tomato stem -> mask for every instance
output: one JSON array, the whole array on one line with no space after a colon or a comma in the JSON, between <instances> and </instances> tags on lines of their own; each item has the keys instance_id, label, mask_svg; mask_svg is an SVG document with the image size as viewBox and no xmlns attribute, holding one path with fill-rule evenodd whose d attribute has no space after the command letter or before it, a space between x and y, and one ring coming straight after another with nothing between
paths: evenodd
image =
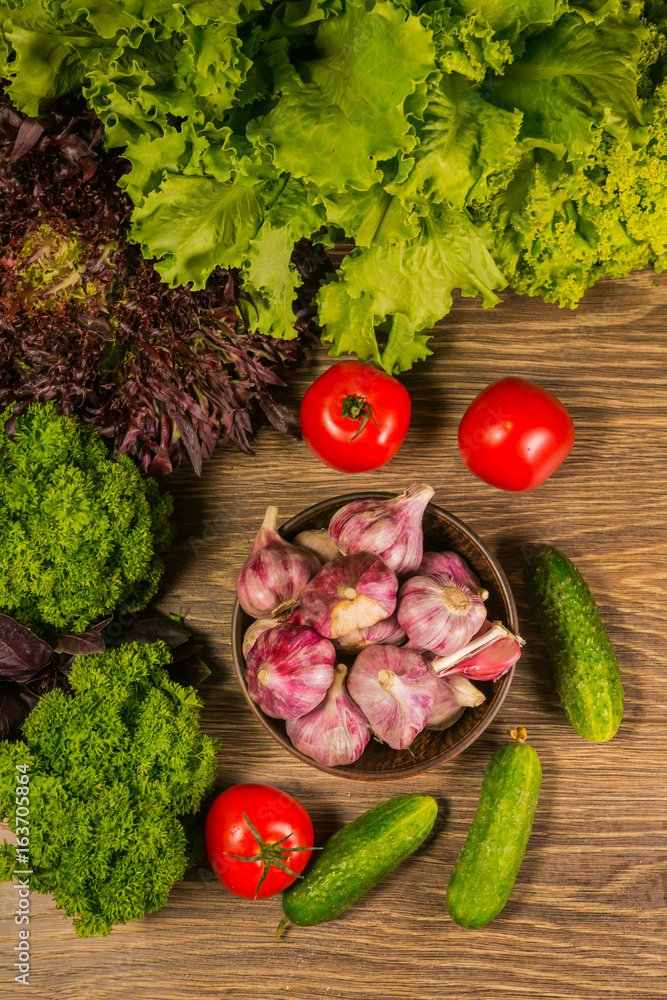
<instances>
[{"instance_id":1,"label":"tomato stem","mask_svg":"<svg viewBox=\"0 0 667 1000\"><path fill-rule=\"evenodd\" d=\"M227 856L243 862L262 862L263 870L253 898L257 898L259 891L267 876L272 865L277 867L286 873L296 878L300 878L304 876L293 871L286 863L289 854L301 851L310 851L321 849L313 846L309 847L288 847L282 846L293 834L293 830L278 841L267 842L261 836L245 812L242 812L244 819L258 847L257 853L251 856L241 856L226 852L222 852Z\"/></svg>"},{"instance_id":2,"label":"tomato stem","mask_svg":"<svg viewBox=\"0 0 667 1000\"><path fill-rule=\"evenodd\" d=\"M365 396L355 396L351 394L343 399L341 413L342 417L347 417L353 420L357 420L361 421L360 426L350 440L354 440L361 434L370 419L378 427L371 404L367 400Z\"/></svg>"}]
</instances>

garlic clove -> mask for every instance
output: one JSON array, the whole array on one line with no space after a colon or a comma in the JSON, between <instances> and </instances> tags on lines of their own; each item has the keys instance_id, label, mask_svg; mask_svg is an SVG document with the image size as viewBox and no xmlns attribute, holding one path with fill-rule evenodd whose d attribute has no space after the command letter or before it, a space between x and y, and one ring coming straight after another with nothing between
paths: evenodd
<instances>
[{"instance_id":1,"label":"garlic clove","mask_svg":"<svg viewBox=\"0 0 667 1000\"><path fill-rule=\"evenodd\" d=\"M364 713L375 735L394 749L406 749L425 726L433 707L436 698L438 681L425 660L419 653L403 648L376 645L363 650L357 657L348 677L348 691Z\"/></svg>"},{"instance_id":2,"label":"garlic clove","mask_svg":"<svg viewBox=\"0 0 667 1000\"><path fill-rule=\"evenodd\" d=\"M287 733L295 747L319 763L329 767L350 764L360 758L371 736L370 726L364 714L348 694L345 682L347 667L343 664L336 664L334 680L323 701L309 713L297 719L288 721L286 727Z\"/></svg>"},{"instance_id":3,"label":"garlic clove","mask_svg":"<svg viewBox=\"0 0 667 1000\"><path fill-rule=\"evenodd\" d=\"M375 644L390 645L401 645L407 640L407 635L400 625L395 613L371 626L356 629L349 633L333 640L335 648L346 653L355 654L367 647Z\"/></svg>"},{"instance_id":4,"label":"garlic clove","mask_svg":"<svg viewBox=\"0 0 667 1000\"><path fill-rule=\"evenodd\" d=\"M491 623L486 621L472 639L462 647L445 656L438 657L432 661L432 669L440 676L464 675L479 680L494 681L503 676L520 657L525 642L520 636L515 635L500 622Z\"/></svg>"},{"instance_id":5,"label":"garlic clove","mask_svg":"<svg viewBox=\"0 0 667 1000\"><path fill-rule=\"evenodd\" d=\"M263 523L256 536L250 555L239 571L236 582L236 589L239 600L246 613L256 618L260 618L270 615L276 616L296 603L303 588L320 569L320 561L313 552L288 542L277 531L277 507L268 507Z\"/></svg>"},{"instance_id":6,"label":"garlic clove","mask_svg":"<svg viewBox=\"0 0 667 1000\"><path fill-rule=\"evenodd\" d=\"M440 731L453 725L461 716L467 707L475 707L486 701L484 693L477 688L463 676L457 675L448 675L438 678L438 688L434 704L426 724L426 728Z\"/></svg>"},{"instance_id":7,"label":"garlic clove","mask_svg":"<svg viewBox=\"0 0 667 1000\"><path fill-rule=\"evenodd\" d=\"M364 551L376 554L398 575L413 573L419 566L423 553L423 537L422 522L424 511L434 492L431 486L424 484L413 484L397 497L383 500L372 499L353 501L340 509L333 517L329 526L330 536L344 554L351 554Z\"/></svg>"},{"instance_id":8,"label":"garlic clove","mask_svg":"<svg viewBox=\"0 0 667 1000\"><path fill-rule=\"evenodd\" d=\"M312 628L280 622L275 628L263 631L249 651L246 662L246 681L250 696L265 714L275 718L293 719L309 713L321 702L334 678L335 650L332 643L319 635Z\"/></svg>"},{"instance_id":9,"label":"garlic clove","mask_svg":"<svg viewBox=\"0 0 667 1000\"><path fill-rule=\"evenodd\" d=\"M314 628L322 635L332 640L360 628L370 626L392 614L395 610L398 582L395 574L374 554L362 552L349 556L339 556L327 563L302 591L299 606L304 622Z\"/></svg>"},{"instance_id":10,"label":"garlic clove","mask_svg":"<svg viewBox=\"0 0 667 1000\"><path fill-rule=\"evenodd\" d=\"M440 573L444 573L452 577L457 584L463 584L484 601L488 599L489 593L481 584L479 579L467 563L459 554L452 551L446 551L441 553L431 552L424 553L421 563L415 575L420 576L426 576Z\"/></svg>"},{"instance_id":11,"label":"garlic clove","mask_svg":"<svg viewBox=\"0 0 667 1000\"><path fill-rule=\"evenodd\" d=\"M426 576L412 577L404 583L399 592L397 616L400 624L406 632L411 646L432 651L442 657L466 644L480 628L486 617L486 610L481 599L464 585L456 585L452 577L442 573Z\"/></svg>"},{"instance_id":12,"label":"garlic clove","mask_svg":"<svg viewBox=\"0 0 667 1000\"><path fill-rule=\"evenodd\" d=\"M296 535L294 542L302 547L307 549L315 554L323 565L341 554L340 550L331 537L327 529L321 529L317 530L306 530Z\"/></svg>"}]
</instances>

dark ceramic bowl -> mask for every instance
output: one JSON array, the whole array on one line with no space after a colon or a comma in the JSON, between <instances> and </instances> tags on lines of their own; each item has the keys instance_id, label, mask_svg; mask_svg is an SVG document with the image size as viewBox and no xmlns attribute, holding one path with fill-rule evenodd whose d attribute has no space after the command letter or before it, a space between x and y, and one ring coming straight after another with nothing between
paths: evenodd
<instances>
[{"instance_id":1,"label":"dark ceramic bowl","mask_svg":"<svg viewBox=\"0 0 667 1000\"><path fill-rule=\"evenodd\" d=\"M250 707L261 723L288 752L305 763L328 773L351 779L366 780L396 779L419 773L451 759L471 745L488 726L498 711L508 692L514 673L514 667L497 682L475 682L485 693L486 701L475 709L468 708L453 726L442 731L424 730L416 737L409 749L398 751L372 739L359 759L350 765L330 767L321 765L294 747L286 733L284 722L265 715L250 698L245 680L245 664L242 652L243 637L252 620L236 601L232 626L232 653L237 678ZM497 561L480 540L463 522L434 504L428 504L423 520L424 551L454 550L466 559L489 592L487 607L489 620L502 620L515 634L518 630L516 606L506 576ZM301 512L281 527L281 534L289 540L303 530L326 528L335 512L344 505L355 500L371 498L384 499L395 495L387 492L355 492L321 502Z\"/></svg>"}]
</instances>

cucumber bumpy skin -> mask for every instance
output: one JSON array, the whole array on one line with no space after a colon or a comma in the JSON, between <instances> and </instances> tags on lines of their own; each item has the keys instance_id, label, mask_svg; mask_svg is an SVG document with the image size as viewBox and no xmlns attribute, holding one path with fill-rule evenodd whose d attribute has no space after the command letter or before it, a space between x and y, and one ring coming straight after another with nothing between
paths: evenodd
<instances>
[{"instance_id":1,"label":"cucumber bumpy skin","mask_svg":"<svg viewBox=\"0 0 667 1000\"><path fill-rule=\"evenodd\" d=\"M451 917L459 925L468 928L480 928L496 917L506 904L516 879L531 830L541 783L541 766L537 751L521 741L501 746L489 763L482 784L478 808L464 845L456 862L447 890L446 903ZM522 741L527 736L524 728L511 731L513 738Z\"/></svg>"},{"instance_id":2,"label":"cucumber bumpy skin","mask_svg":"<svg viewBox=\"0 0 667 1000\"><path fill-rule=\"evenodd\" d=\"M350 906L419 847L432 829L437 815L437 803L430 795L406 794L389 799L363 814L330 837L309 872L283 893L283 908L285 915L276 932L276 939L289 921L301 926L311 926L333 919Z\"/></svg>"},{"instance_id":3,"label":"cucumber bumpy skin","mask_svg":"<svg viewBox=\"0 0 667 1000\"><path fill-rule=\"evenodd\" d=\"M557 691L567 717L574 728L584 738L593 742L606 742L616 734L623 716L624 694L617 660L594 599L580 572L562 552L551 546L533 545L522 548L525 562L525 579L547 650L553 665Z\"/></svg>"}]
</instances>

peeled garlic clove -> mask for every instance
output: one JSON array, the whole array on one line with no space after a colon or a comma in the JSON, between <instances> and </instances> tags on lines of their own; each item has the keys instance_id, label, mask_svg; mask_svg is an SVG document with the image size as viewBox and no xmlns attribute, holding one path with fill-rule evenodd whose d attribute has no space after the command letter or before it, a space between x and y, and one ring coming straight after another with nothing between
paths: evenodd
<instances>
[{"instance_id":1,"label":"peeled garlic clove","mask_svg":"<svg viewBox=\"0 0 667 1000\"><path fill-rule=\"evenodd\" d=\"M439 731L449 727L455 723L464 712L466 707L475 707L485 702L485 695L469 681L465 677L458 675L449 675L438 678L438 688L434 704L426 724L426 728Z\"/></svg>"},{"instance_id":2,"label":"peeled garlic clove","mask_svg":"<svg viewBox=\"0 0 667 1000\"><path fill-rule=\"evenodd\" d=\"M329 533L342 552L348 555L363 551L375 553L398 575L413 573L422 561L423 547L422 519L426 506L435 492L428 484L413 484L397 497L384 500L371 499L354 501L341 508L333 517L329 526Z\"/></svg>"},{"instance_id":3,"label":"peeled garlic clove","mask_svg":"<svg viewBox=\"0 0 667 1000\"><path fill-rule=\"evenodd\" d=\"M457 584L463 584L484 601L488 600L489 592L481 586L481 582L465 560L457 553L450 551L446 551L441 553L431 552L424 553L421 564L415 575L421 576L444 573L452 577Z\"/></svg>"},{"instance_id":4,"label":"peeled garlic clove","mask_svg":"<svg viewBox=\"0 0 667 1000\"><path fill-rule=\"evenodd\" d=\"M395 573L385 565L380 558L366 551L349 556L340 556L327 563L302 591L299 605L304 622L314 628L322 635L331 639L340 637L356 629L372 625L392 614L395 609L398 583Z\"/></svg>"},{"instance_id":5,"label":"peeled garlic clove","mask_svg":"<svg viewBox=\"0 0 667 1000\"><path fill-rule=\"evenodd\" d=\"M364 650L357 657L348 677L348 691L366 716L375 735L394 749L406 749L425 726L433 707L437 693L437 679L422 656L413 650L388 646L375 645Z\"/></svg>"},{"instance_id":6,"label":"peeled garlic clove","mask_svg":"<svg viewBox=\"0 0 667 1000\"><path fill-rule=\"evenodd\" d=\"M355 630L334 640L334 645L338 650L348 653L357 653L369 646L378 644L385 645L402 645L407 639L407 635L400 625L395 613L386 618L381 620L373 625Z\"/></svg>"},{"instance_id":7,"label":"peeled garlic clove","mask_svg":"<svg viewBox=\"0 0 667 1000\"><path fill-rule=\"evenodd\" d=\"M303 588L320 569L320 561L314 553L285 541L277 531L277 507L268 507L261 527L255 539L251 553L237 575L236 589L239 600L246 613L256 618L261 618L268 615L276 616L296 603Z\"/></svg>"},{"instance_id":8,"label":"peeled garlic clove","mask_svg":"<svg viewBox=\"0 0 667 1000\"><path fill-rule=\"evenodd\" d=\"M520 658L524 641L520 636L514 634L499 622L485 622L476 635L465 645L447 656L441 656L432 661L432 667L438 675L465 675L480 680L495 681L508 672L512 665Z\"/></svg>"},{"instance_id":9,"label":"peeled garlic clove","mask_svg":"<svg viewBox=\"0 0 667 1000\"><path fill-rule=\"evenodd\" d=\"M287 723L286 731L295 747L319 763L329 767L349 764L360 758L371 736L369 724L362 711L348 695L345 683L348 668L343 664L336 664L333 682L321 704L306 715Z\"/></svg>"},{"instance_id":10,"label":"peeled garlic clove","mask_svg":"<svg viewBox=\"0 0 667 1000\"><path fill-rule=\"evenodd\" d=\"M453 579L444 573L414 577L404 583L399 593L397 615L399 622L408 635L410 644L418 648L430 650L442 657L467 643L480 628L486 617L486 610L481 599L464 585L456 585Z\"/></svg>"},{"instance_id":11,"label":"peeled garlic clove","mask_svg":"<svg viewBox=\"0 0 667 1000\"><path fill-rule=\"evenodd\" d=\"M318 530L306 530L297 534L294 540L296 544L307 549L315 554L323 565L332 559L341 554L340 550L331 537L327 529L320 529Z\"/></svg>"},{"instance_id":12,"label":"peeled garlic clove","mask_svg":"<svg viewBox=\"0 0 667 1000\"><path fill-rule=\"evenodd\" d=\"M335 650L330 640L321 637L310 627L281 623L274 628L263 632L248 652L246 663L246 680L250 696L265 714L275 718L295 719L313 710L323 699L334 678Z\"/></svg>"}]
</instances>

